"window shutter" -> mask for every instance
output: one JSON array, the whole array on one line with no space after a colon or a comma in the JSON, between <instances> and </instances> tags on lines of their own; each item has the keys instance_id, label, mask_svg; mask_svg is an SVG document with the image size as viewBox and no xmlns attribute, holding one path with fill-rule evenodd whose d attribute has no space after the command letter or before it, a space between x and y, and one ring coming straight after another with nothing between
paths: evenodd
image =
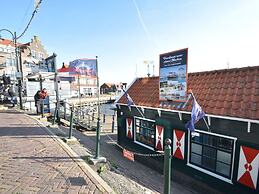
<instances>
[{"instance_id":1,"label":"window shutter","mask_svg":"<svg viewBox=\"0 0 259 194\"><path fill-rule=\"evenodd\" d=\"M132 122L132 119L130 118L126 118L126 137L130 138L131 140L133 137Z\"/></svg>"},{"instance_id":2,"label":"window shutter","mask_svg":"<svg viewBox=\"0 0 259 194\"><path fill-rule=\"evenodd\" d=\"M259 150L243 146L240 147L240 152L239 165L238 172L237 181L242 184L253 189L256 189L258 176L259 160Z\"/></svg>"},{"instance_id":3,"label":"window shutter","mask_svg":"<svg viewBox=\"0 0 259 194\"><path fill-rule=\"evenodd\" d=\"M163 140L164 142L163 138L164 128L163 126L156 125L156 138L155 143L156 141L155 145L155 149L159 151L163 151Z\"/></svg>"},{"instance_id":4,"label":"window shutter","mask_svg":"<svg viewBox=\"0 0 259 194\"><path fill-rule=\"evenodd\" d=\"M184 160L184 154L185 138L185 132L182 132L184 131L174 129L173 132L174 130L173 141L173 156L179 159Z\"/></svg>"}]
</instances>

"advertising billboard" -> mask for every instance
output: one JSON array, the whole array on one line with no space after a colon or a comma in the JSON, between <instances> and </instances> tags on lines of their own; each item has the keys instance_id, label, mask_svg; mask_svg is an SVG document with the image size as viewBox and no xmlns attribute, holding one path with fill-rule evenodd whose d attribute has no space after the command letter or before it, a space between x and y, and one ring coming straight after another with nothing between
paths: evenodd
<instances>
[{"instance_id":1,"label":"advertising billboard","mask_svg":"<svg viewBox=\"0 0 259 194\"><path fill-rule=\"evenodd\" d=\"M70 74L76 74L92 77L96 77L96 65L97 67L96 59L77 59L71 62L70 61L69 68L71 69Z\"/></svg>"},{"instance_id":2,"label":"advertising billboard","mask_svg":"<svg viewBox=\"0 0 259 194\"><path fill-rule=\"evenodd\" d=\"M163 54L160 55L160 80L159 85L160 83L159 94L159 99L162 100L181 101L185 101L186 99L187 87L187 70L188 48L183 49Z\"/></svg>"}]
</instances>

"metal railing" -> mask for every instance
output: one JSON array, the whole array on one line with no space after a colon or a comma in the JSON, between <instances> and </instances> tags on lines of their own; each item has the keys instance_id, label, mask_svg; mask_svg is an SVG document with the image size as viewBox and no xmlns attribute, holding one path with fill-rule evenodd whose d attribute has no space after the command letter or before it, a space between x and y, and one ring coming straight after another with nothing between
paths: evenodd
<instances>
[{"instance_id":1,"label":"metal railing","mask_svg":"<svg viewBox=\"0 0 259 194\"><path fill-rule=\"evenodd\" d=\"M65 101L61 101L60 104L60 110L59 114L57 114L57 107L55 107L55 109L53 117L53 124L55 124L56 120L59 122L66 122L67 125L69 121L69 138L73 137L72 136L72 130L74 126L78 129L85 130L96 130L97 128L97 108L94 106L89 105L77 106L74 105ZM101 113L100 123L101 131L102 132L110 132L114 133L117 127L116 123L116 111L114 111L113 114L107 114ZM57 118L57 115L59 115L60 118Z\"/></svg>"}]
</instances>

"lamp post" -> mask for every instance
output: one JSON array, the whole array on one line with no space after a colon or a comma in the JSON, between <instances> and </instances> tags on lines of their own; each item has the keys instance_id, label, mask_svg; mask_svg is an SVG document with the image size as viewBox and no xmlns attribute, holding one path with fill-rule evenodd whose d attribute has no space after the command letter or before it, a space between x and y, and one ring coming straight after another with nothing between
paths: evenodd
<instances>
[{"instance_id":1,"label":"lamp post","mask_svg":"<svg viewBox=\"0 0 259 194\"><path fill-rule=\"evenodd\" d=\"M0 32L5 31L11 34L12 35L12 39L15 47L15 57L17 72L20 72L20 70L22 67L19 68L18 56L17 47L17 39L16 32L12 33L10 30L6 29L1 29ZM23 109L22 100L22 89L21 80L19 80L18 83L19 98L20 104L20 108ZM20 67L22 65L20 63Z\"/></svg>"},{"instance_id":2,"label":"lamp post","mask_svg":"<svg viewBox=\"0 0 259 194\"><path fill-rule=\"evenodd\" d=\"M97 121L96 138L96 148L95 157L90 159L90 160L94 165L98 163L104 163L106 162L106 158L104 157L100 157L99 152L100 154L100 96L99 83L98 66L98 60L97 62L98 57L96 55L96 70L97 86L97 100L98 98L97 107Z\"/></svg>"},{"instance_id":3,"label":"lamp post","mask_svg":"<svg viewBox=\"0 0 259 194\"><path fill-rule=\"evenodd\" d=\"M100 146L100 98L99 83L98 67L98 63L97 58L98 58L96 55L96 68L97 84L97 101L98 99L97 106L97 122L96 137L96 152L95 157L96 159L99 158Z\"/></svg>"},{"instance_id":4,"label":"lamp post","mask_svg":"<svg viewBox=\"0 0 259 194\"><path fill-rule=\"evenodd\" d=\"M16 48L17 52L16 50L17 56L19 53L19 63L20 79L18 81L18 89L19 93L20 109L23 109L22 96L23 80L23 68L22 64L23 66L22 61L22 49L28 49L30 50L30 54L28 55L31 55L31 49L26 45L18 45L20 46L16 46Z\"/></svg>"},{"instance_id":5,"label":"lamp post","mask_svg":"<svg viewBox=\"0 0 259 194\"><path fill-rule=\"evenodd\" d=\"M16 65L17 71L19 71L18 60L17 51L16 47L17 49L17 43L16 32L12 33L10 30L6 29L1 29L0 32L5 31L11 34L12 36L12 40L14 44L15 48L15 55ZM1 39L1 35L0 37Z\"/></svg>"}]
</instances>

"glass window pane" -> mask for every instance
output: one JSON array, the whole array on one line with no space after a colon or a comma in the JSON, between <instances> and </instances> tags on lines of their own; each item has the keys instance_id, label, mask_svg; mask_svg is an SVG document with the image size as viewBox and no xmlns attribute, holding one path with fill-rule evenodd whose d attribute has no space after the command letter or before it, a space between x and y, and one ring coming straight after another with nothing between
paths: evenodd
<instances>
[{"instance_id":1,"label":"glass window pane","mask_svg":"<svg viewBox=\"0 0 259 194\"><path fill-rule=\"evenodd\" d=\"M227 176L229 177L230 175L230 165L225 164L220 162L217 162L216 172L217 170L217 172Z\"/></svg>"},{"instance_id":2,"label":"glass window pane","mask_svg":"<svg viewBox=\"0 0 259 194\"><path fill-rule=\"evenodd\" d=\"M139 127L140 123L140 120L138 119L134 120L136 121L136 125L138 125Z\"/></svg>"},{"instance_id":3,"label":"glass window pane","mask_svg":"<svg viewBox=\"0 0 259 194\"><path fill-rule=\"evenodd\" d=\"M208 157L213 158L215 159L216 157L216 149L211 147L205 146L203 146L203 155Z\"/></svg>"},{"instance_id":4,"label":"glass window pane","mask_svg":"<svg viewBox=\"0 0 259 194\"><path fill-rule=\"evenodd\" d=\"M191 162L200 166L201 164L201 156L196 154L193 154L192 152L191 157Z\"/></svg>"},{"instance_id":5,"label":"glass window pane","mask_svg":"<svg viewBox=\"0 0 259 194\"><path fill-rule=\"evenodd\" d=\"M140 127L138 126L136 126L136 133L140 133Z\"/></svg>"},{"instance_id":6,"label":"glass window pane","mask_svg":"<svg viewBox=\"0 0 259 194\"><path fill-rule=\"evenodd\" d=\"M155 126L154 122L145 120L137 119L135 119L136 135L136 139L137 141L152 147L154 146L155 130Z\"/></svg>"},{"instance_id":7,"label":"glass window pane","mask_svg":"<svg viewBox=\"0 0 259 194\"><path fill-rule=\"evenodd\" d=\"M232 151L233 144L233 140L228 139L224 138L219 138L218 147L228 151Z\"/></svg>"},{"instance_id":8,"label":"glass window pane","mask_svg":"<svg viewBox=\"0 0 259 194\"><path fill-rule=\"evenodd\" d=\"M202 167L203 165L204 167L213 171L215 170L215 159L210 157L203 156L202 160L203 159Z\"/></svg>"},{"instance_id":9,"label":"glass window pane","mask_svg":"<svg viewBox=\"0 0 259 194\"><path fill-rule=\"evenodd\" d=\"M192 140L191 138L192 142L202 143L202 138L203 134L196 132L194 132L190 135L192 135Z\"/></svg>"},{"instance_id":10,"label":"glass window pane","mask_svg":"<svg viewBox=\"0 0 259 194\"><path fill-rule=\"evenodd\" d=\"M192 143L191 146L191 151L194 153L200 154L201 156L202 152L202 146L198 144L194 143Z\"/></svg>"},{"instance_id":11,"label":"glass window pane","mask_svg":"<svg viewBox=\"0 0 259 194\"><path fill-rule=\"evenodd\" d=\"M217 147L218 137L205 134L203 134L203 144L208 145L215 147Z\"/></svg>"},{"instance_id":12,"label":"glass window pane","mask_svg":"<svg viewBox=\"0 0 259 194\"><path fill-rule=\"evenodd\" d=\"M232 154L228 153L218 150L217 153L217 160L225 163L230 164L231 162L231 155Z\"/></svg>"}]
</instances>

